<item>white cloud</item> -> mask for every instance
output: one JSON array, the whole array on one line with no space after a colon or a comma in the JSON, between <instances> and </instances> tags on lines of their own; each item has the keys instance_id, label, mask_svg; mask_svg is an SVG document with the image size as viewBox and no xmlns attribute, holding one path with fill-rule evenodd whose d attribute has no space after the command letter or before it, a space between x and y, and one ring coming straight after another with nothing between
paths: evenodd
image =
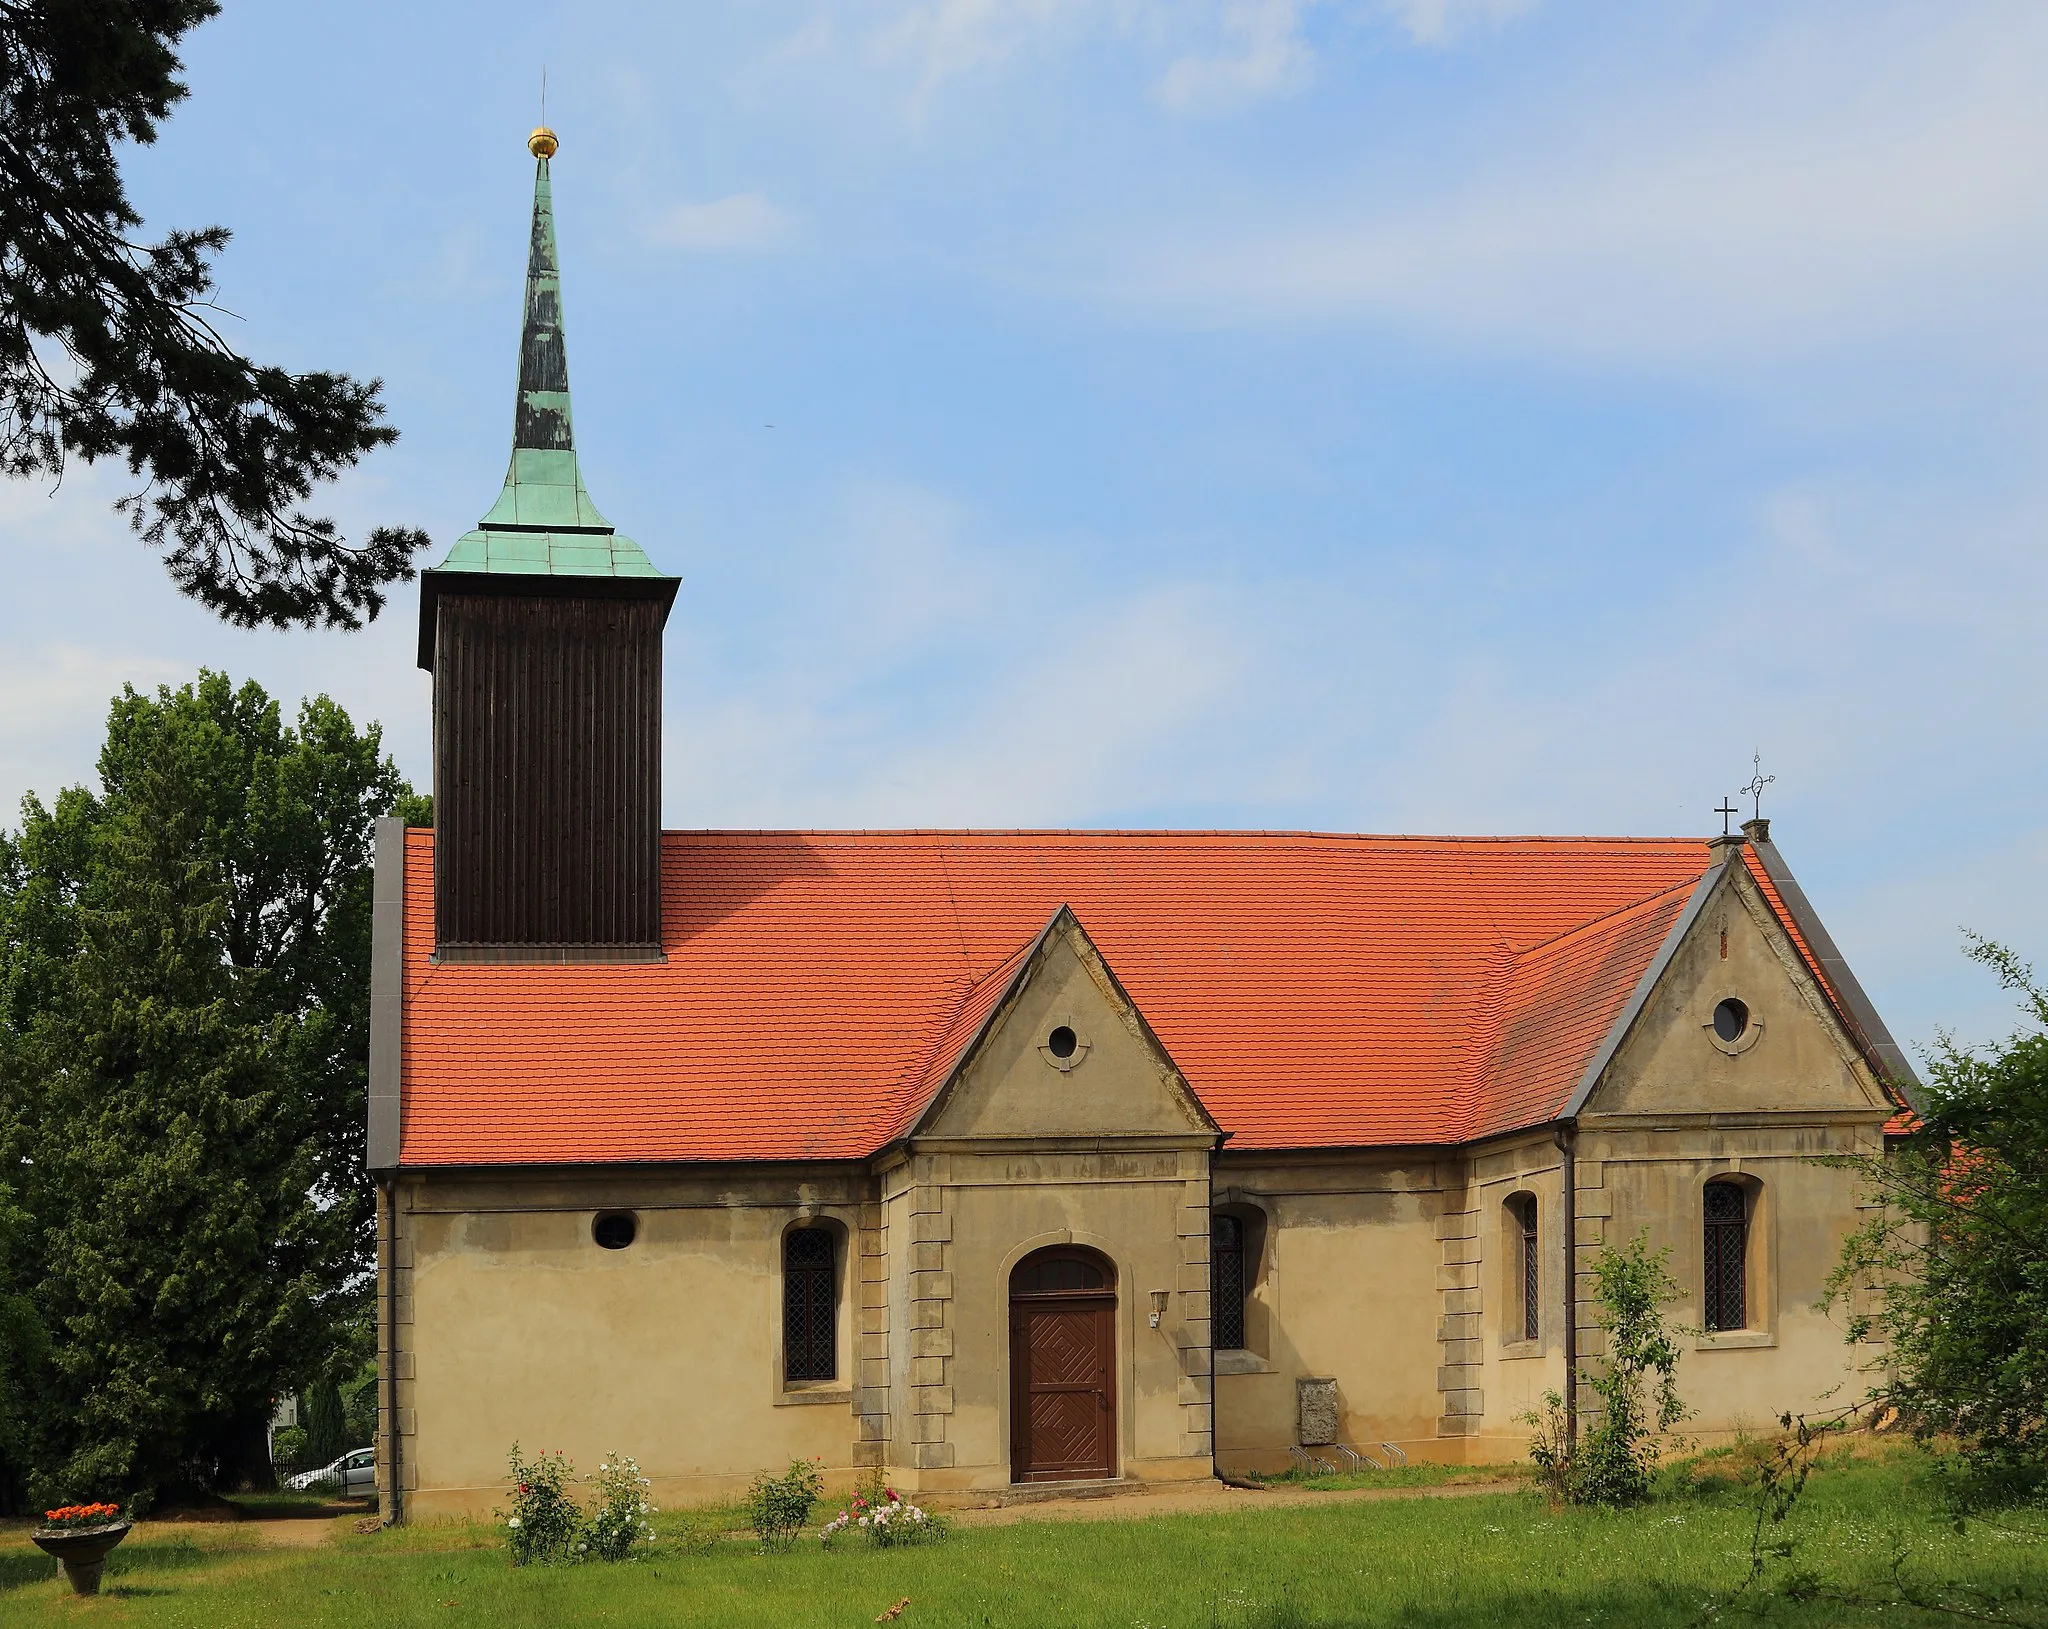
<instances>
[{"instance_id":1,"label":"white cloud","mask_svg":"<svg viewBox=\"0 0 2048 1629\"><path fill-rule=\"evenodd\" d=\"M796 217L759 192L745 192L702 203L676 203L656 212L643 229L648 240L657 246L701 253L749 252L773 249L790 241L797 229Z\"/></svg>"},{"instance_id":2,"label":"white cloud","mask_svg":"<svg viewBox=\"0 0 2048 1629\"><path fill-rule=\"evenodd\" d=\"M125 682L145 691L160 683L180 684L192 676L192 670L180 663L58 641L12 646L0 661L0 796L0 827L13 827L21 799L32 790L49 803L61 786L91 780L96 745L103 738L109 703Z\"/></svg>"},{"instance_id":3,"label":"white cloud","mask_svg":"<svg viewBox=\"0 0 2048 1629\"><path fill-rule=\"evenodd\" d=\"M1006 65L1022 56L1071 43L1104 30L1116 31L1129 24L1141 9L1138 0L919 0L899 8L896 16L867 32L865 56L883 67L908 67L913 77L912 111L922 115L935 91L951 80Z\"/></svg>"},{"instance_id":4,"label":"white cloud","mask_svg":"<svg viewBox=\"0 0 2048 1629\"><path fill-rule=\"evenodd\" d=\"M1246 647L1233 610L1205 585L1166 582L1119 594L1101 592L1053 546L1000 550L976 538L969 516L934 494L898 485L852 492L825 541L776 572L760 624L773 632L747 650L736 671L716 660L685 606L671 628L667 795L687 807L688 824L1070 824L1139 803L1240 675Z\"/></svg>"},{"instance_id":5,"label":"white cloud","mask_svg":"<svg viewBox=\"0 0 2048 1629\"><path fill-rule=\"evenodd\" d=\"M1383 9L1419 44L1444 46L1476 28L1498 28L1534 9L1537 0L1383 0Z\"/></svg>"},{"instance_id":6,"label":"white cloud","mask_svg":"<svg viewBox=\"0 0 2048 1629\"><path fill-rule=\"evenodd\" d=\"M1895 7L1788 19L1704 69L1690 59L1659 75L1573 74L1489 116L1458 156L1426 165L1427 188L1370 171L1216 209L1201 224L1140 219L1108 250L1107 290L1139 306L1217 321L1366 320L1410 323L1473 343L1642 363L1675 357L1748 360L1917 332L1986 332L1986 304L2029 311L2048 269L2048 102L2038 92L2048 61L2048 10L1998 0L1933 9Z\"/></svg>"},{"instance_id":7,"label":"white cloud","mask_svg":"<svg viewBox=\"0 0 2048 1629\"><path fill-rule=\"evenodd\" d=\"M1313 54L1302 32L1302 7L1298 0L1233 0L1223 7L1217 24L1230 48L1219 54L1182 56L1169 66L1157 85L1161 102L1172 110L1186 112L1221 112L1302 86L1312 74Z\"/></svg>"},{"instance_id":8,"label":"white cloud","mask_svg":"<svg viewBox=\"0 0 2048 1629\"><path fill-rule=\"evenodd\" d=\"M1036 825L1088 821L1150 800L1162 758L1181 756L1199 735L1201 723L1239 677L1244 653L1216 596L1197 587L1167 584L1049 621L1045 637L1022 643L1009 639L1004 666L979 675L975 708L945 733L896 754L850 791L866 820L887 824Z\"/></svg>"},{"instance_id":9,"label":"white cloud","mask_svg":"<svg viewBox=\"0 0 2048 1629\"><path fill-rule=\"evenodd\" d=\"M1157 101L1175 114L1215 114L1300 90L1313 79L1317 54L1305 27L1309 12L1319 7L1352 22L1382 16L1420 45L1443 46L1480 27L1497 27L1532 8L1536 0L1158 0L908 0L894 5L821 0L819 8L770 52L769 61L782 66L848 55L869 72L908 74L907 108L914 120L923 119L940 89L960 79L989 75L1106 39L1126 42L1146 65L1165 59L1152 84Z\"/></svg>"}]
</instances>

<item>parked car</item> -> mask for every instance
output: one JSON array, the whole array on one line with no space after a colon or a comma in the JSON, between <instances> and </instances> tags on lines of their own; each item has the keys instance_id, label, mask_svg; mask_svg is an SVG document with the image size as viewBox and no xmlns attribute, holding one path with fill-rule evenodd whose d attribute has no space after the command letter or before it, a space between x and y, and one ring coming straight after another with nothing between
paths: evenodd
<instances>
[{"instance_id":1,"label":"parked car","mask_svg":"<svg viewBox=\"0 0 2048 1629\"><path fill-rule=\"evenodd\" d=\"M331 1491L354 1497L373 1497L375 1493L375 1449L364 1448L350 1451L326 1466L293 1476L284 1484L291 1491Z\"/></svg>"}]
</instances>

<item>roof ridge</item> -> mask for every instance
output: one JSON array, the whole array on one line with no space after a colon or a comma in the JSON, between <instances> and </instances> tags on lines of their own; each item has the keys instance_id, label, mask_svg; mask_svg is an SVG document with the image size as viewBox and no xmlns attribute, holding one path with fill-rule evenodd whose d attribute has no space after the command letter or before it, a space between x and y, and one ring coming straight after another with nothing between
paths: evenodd
<instances>
[{"instance_id":1,"label":"roof ridge","mask_svg":"<svg viewBox=\"0 0 2048 1629\"><path fill-rule=\"evenodd\" d=\"M736 837L747 836L850 838L862 837L935 837L939 838L1050 837L1108 838L1113 837L1251 838L1316 841L1475 845L1498 844L1619 844L1645 847L1706 846L1706 839L1683 835L1661 836L1539 833L1457 834L1361 832L1305 828L1041 827L710 827L664 828L660 835L679 837Z\"/></svg>"},{"instance_id":2,"label":"roof ridge","mask_svg":"<svg viewBox=\"0 0 2048 1629\"><path fill-rule=\"evenodd\" d=\"M1553 935L1548 939L1537 941L1514 952L1517 960L1562 947L1569 940L1612 923L1632 913L1647 910L1673 894L1688 892L1698 884L1698 876L1671 885L1631 902L1618 906Z\"/></svg>"}]
</instances>

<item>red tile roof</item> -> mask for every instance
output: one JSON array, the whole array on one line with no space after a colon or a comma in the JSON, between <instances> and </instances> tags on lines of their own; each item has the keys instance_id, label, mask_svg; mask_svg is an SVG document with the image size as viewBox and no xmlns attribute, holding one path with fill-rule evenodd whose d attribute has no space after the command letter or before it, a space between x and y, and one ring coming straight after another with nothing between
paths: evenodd
<instances>
[{"instance_id":1,"label":"red tile roof","mask_svg":"<svg viewBox=\"0 0 2048 1629\"><path fill-rule=\"evenodd\" d=\"M431 833L408 833L402 1163L416 1165L867 1157L901 1133L944 1081L1058 907L1069 905L1235 1149L1453 1143L1556 1117L1709 863L1707 844L1693 840L1378 837L1263 832L882 832L670 832L663 835L665 965L433 964Z\"/></svg>"}]
</instances>

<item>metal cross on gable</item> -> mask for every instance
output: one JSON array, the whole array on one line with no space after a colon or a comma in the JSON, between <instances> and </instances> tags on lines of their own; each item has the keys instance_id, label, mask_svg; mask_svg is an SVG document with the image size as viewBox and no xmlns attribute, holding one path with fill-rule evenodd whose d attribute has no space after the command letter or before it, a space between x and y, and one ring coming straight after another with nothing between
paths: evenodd
<instances>
[{"instance_id":1,"label":"metal cross on gable","mask_svg":"<svg viewBox=\"0 0 2048 1629\"><path fill-rule=\"evenodd\" d=\"M1753 798L1753 817L1761 819L1761 797L1764 789L1777 778L1773 775L1764 775L1761 771L1760 753L1752 755L1755 772L1750 782L1740 789Z\"/></svg>"},{"instance_id":2,"label":"metal cross on gable","mask_svg":"<svg viewBox=\"0 0 2048 1629\"><path fill-rule=\"evenodd\" d=\"M1730 828L1731 819L1739 811L1729 800L1724 797L1724 803L1713 811L1722 814L1724 823L1723 837L1732 835Z\"/></svg>"}]
</instances>

